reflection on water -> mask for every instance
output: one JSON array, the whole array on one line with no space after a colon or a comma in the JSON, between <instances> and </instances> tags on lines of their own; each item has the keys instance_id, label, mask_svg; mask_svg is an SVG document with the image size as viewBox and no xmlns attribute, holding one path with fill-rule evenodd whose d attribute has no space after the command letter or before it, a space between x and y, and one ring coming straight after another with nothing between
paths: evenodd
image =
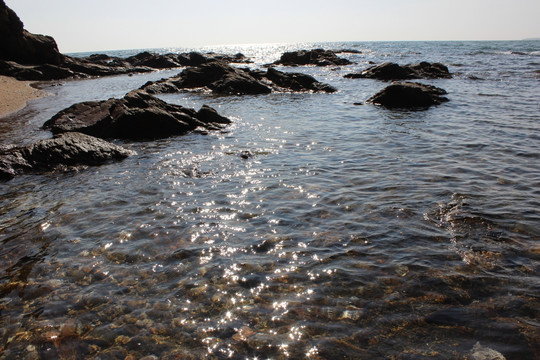
<instances>
[{"instance_id":1,"label":"reflection on water","mask_svg":"<svg viewBox=\"0 0 540 360\"><path fill-rule=\"evenodd\" d=\"M152 142L126 143L140 154L119 163L69 173L25 176L0 185L0 275L0 358L122 359L149 356L166 359L271 358L275 359L384 358L462 358L478 342L503 354L508 360L539 357L538 301L540 172L536 159L540 149L537 103L527 101L537 81L525 76L500 84L501 66L519 69L531 59L486 53L478 64L472 52L478 44L467 42L456 48L443 43L413 43L405 54L400 43L355 44L364 54L343 54L359 64L339 69L298 68L341 89L337 94L274 94L266 96L226 97L192 93L163 95L164 100L196 108L207 102L235 122L222 132L195 134ZM383 86L380 82L343 79L342 74L365 67L364 59L380 62L395 59L401 63L431 59L464 65L450 69L464 74L434 85L448 89L451 102L424 112L391 112L372 106L352 106L353 101L364 100ZM152 77L161 78L165 74L148 74L141 76L70 82L58 88L57 96L34 103L20 119L26 125L0 140L29 142L49 135L37 128L56 111L77 101L122 95ZM275 60L283 48L268 46L260 49L259 65ZM494 100L478 94L501 91L512 96ZM482 72L487 79L480 83L469 80L468 74ZM494 71L488 60L495 59L502 64ZM353 44L332 44L349 49Z\"/></svg>"}]
</instances>

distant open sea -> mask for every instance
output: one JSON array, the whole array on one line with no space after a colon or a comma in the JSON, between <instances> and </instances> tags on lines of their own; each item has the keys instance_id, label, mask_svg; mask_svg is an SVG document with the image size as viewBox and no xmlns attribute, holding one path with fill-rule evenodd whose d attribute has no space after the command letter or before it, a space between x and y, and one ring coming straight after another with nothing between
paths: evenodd
<instances>
[{"instance_id":1,"label":"distant open sea","mask_svg":"<svg viewBox=\"0 0 540 360\"><path fill-rule=\"evenodd\" d=\"M281 70L306 73L339 89L337 93L277 93L253 96L222 96L193 92L159 95L164 101L198 109L206 103L234 121L226 130L144 142L116 142L139 153L125 161L68 173L22 176L0 184L0 359L404 359L462 359L478 343L511 359L540 359L540 41L475 42L367 42L249 45L194 49L150 49L160 53L194 51L246 54L255 63L239 65L257 68L274 61L285 51L314 48L359 50L338 55L357 64L337 67L277 67ZM30 143L51 135L39 127L59 111L77 102L120 97L148 82L180 73L181 68L145 74L45 83L42 89L54 95L31 102L28 107L0 122L0 145ZM396 62L403 65L424 61L445 63L454 78L419 81L448 90L449 102L421 111L390 110L368 104L358 105L389 84L378 80L343 78L345 74L366 69L371 63ZM131 56L144 50L105 52L115 56ZM245 150L254 155L246 160L240 156Z\"/></svg>"}]
</instances>

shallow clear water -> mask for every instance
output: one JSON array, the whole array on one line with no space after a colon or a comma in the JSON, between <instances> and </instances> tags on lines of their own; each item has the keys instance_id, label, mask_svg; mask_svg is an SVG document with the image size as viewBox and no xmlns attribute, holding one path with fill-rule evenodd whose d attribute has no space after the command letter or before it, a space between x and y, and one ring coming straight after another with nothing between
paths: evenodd
<instances>
[{"instance_id":1,"label":"shallow clear water","mask_svg":"<svg viewBox=\"0 0 540 360\"><path fill-rule=\"evenodd\" d=\"M0 358L92 358L111 359L152 355L162 358L316 358L394 358L398 359L461 358L478 342L502 353L508 359L540 358L540 241L540 41L520 42L436 42L342 43L244 46L210 49L219 52L241 52L255 60L253 68L276 60L283 51L313 47L358 49L363 54L339 54L358 64L336 68L299 67L285 70L305 72L340 89L336 94L275 94L256 96L216 96L193 93L161 95L163 100L197 109L206 103L234 121L225 131L187 135L158 141L122 144L139 154L121 162L65 174L28 175L0 184L0 350ZM178 70L42 85L55 95L32 102L28 108L1 122L0 144L31 142L51 135L38 128L59 110L80 101L119 97L149 81L177 74ZM454 78L422 81L448 90L449 102L425 111L392 111L361 103L388 84L377 80L344 79L342 75L368 67L368 63L438 61L447 64ZM242 151L250 151L254 157L241 159Z\"/></svg>"}]
</instances>

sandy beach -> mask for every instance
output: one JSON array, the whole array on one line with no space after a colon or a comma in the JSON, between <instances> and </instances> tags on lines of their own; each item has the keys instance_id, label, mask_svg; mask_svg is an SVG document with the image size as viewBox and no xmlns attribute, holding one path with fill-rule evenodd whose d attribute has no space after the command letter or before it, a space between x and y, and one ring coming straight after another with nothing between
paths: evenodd
<instances>
[{"instance_id":1,"label":"sandy beach","mask_svg":"<svg viewBox=\"0 0 540 360\"><path fill-rule=\"evenodd\" d=\"M36 99L47 95L46 93L40 90L33 88L30 81L20 81L14 78L5 76L0 76L0 118L4 117L11 113L24 108L29 100Z\"/></svg>"}]
</instances>

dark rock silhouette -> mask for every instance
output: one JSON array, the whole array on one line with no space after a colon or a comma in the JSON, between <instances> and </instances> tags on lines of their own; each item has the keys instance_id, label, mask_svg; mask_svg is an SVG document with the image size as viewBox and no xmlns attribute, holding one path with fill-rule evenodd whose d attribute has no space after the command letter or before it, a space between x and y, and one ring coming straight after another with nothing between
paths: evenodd
<instances>
[{"instance_id":1,"label":"dark rock silhouette","mask_svg":"<svg viewBox=\"0 0 540 360\"><path fill-rule=\"evenodd\" d=\"M296 91L330 92L335 92L336 89L327 84L319 82L313 77L309 75L301 73L296 73L282 72L272 68L268 68L267 73L262 76L281 88Z\"/></svg>"},{"instance_id":2,"label":"dark rock silhouette","mask_svg":"<svg viewBox=\"0 0 540 360\"><path fill-rule=\"evenodd\" d=\"M340 49L338 50L334 50L334 53L338 54L341 53L360 54L362 54L362 51L354 49Z\"/></svg>"},{"instance_id":3,"label":"dark rock silhouette","mask_svg":"<svg viewBox=\"0 0 540 360\"><path fill-rule=\"evenodd\" d=\"M55 170L64 170L83 165L100 165L111 161L123 159L136 153L124 148L97 138L76 132L72 132L55 136L50 139L42 140L29 146L0 151L0 179L6 180L23 173L32 173Z\"/></svg>"},{"instance_id":4,"label":"dark rock silhouette","mask_svg":"<svg viewBox=\"0 0 540 360\"><path fill-rule=\"evenodd\" d=\"M148 82L141 88L150 93L170 93L177 92L183 89L206 88L216 93L241 95L250 94L265 94L275 91L294 91L335 92L336 89L327 84L320 83L310 75L295 73L285 73L269 67L266 71L235 68L223 62L217 61L195 67L189 67L177 76L155 82Z\"/></svg>"},{"instance_id":5,"label":"dark rock silhouette","mask_svg":"<svg viewBox=\"0 0 540 360\"><path fill-rule=\"evenodd\" d=\"M55 134L74 131L102 138L115 138L139 140L163 138L186 133L200 127L211 130L220 129L223 124L229 124L230 120L220 115L213 109L204 105L198 112L193 109L167 103L140 90L134 90L121 99L114 98L102 101L89 101L75 104L61 111L44 124L44 128L50 130Z\"/></svg>"},{"instance_id":6,"label":"dark rock silhouette","mask_svg":"<svg viewBox=\"0 0 540 360\"><path fill-rule=\"evenodd\" d=\"M58 50L57 44L53 38L48 36L33 34L25 30L22 22L13 10L6 6L4 0L0 0L0 60L9 61L13 61L23 64L52 64L57 65L63 62L63 56Z\"/></svg>"},{"instance_id":7,"label":"dark rock silhouette","mask_svg":"<svg viewBox=\"0 0 540 360\"><path fill-rule=\"evenodd\" d=\"M232 62L245 63L250 61L243 54L229 55L212 53L204 54L196 52L176 54L157 54L145 52L126 58L113 57L102 54L96 54L86 57L79 58L64 56L61 64L57 65L51 64L23 65L13 61L0 61L0 74L14 77L20 80L33 80L42 81L72 78L83 78L95 76L106 76L149 72L167 68L174 68L186 66L196 66L213 62Z\"/></svg>"},{"instance_id":8,"label":"dark rock silhouette","mask_svg":"<svg viewBox=\"0 0 540 360\"><path fill-rule=\"evenodd\" d=\"M422 62L417 64L401 66L395 63L388 62L382 64L370 67L359 73L353 73L345 75L345 78L369 78L383 80L399 80L418 79L451 78L452 76L445 65L438 63L434 63Z\"/></svg>"},{"instance_id":9,"label":"dark rock silhouette","mask_svg":"<svg viewBox=\"0 0 540 360\"><path fill-rule=\"evenodd\" d=\"M0 75L12 76L20 80L44 81L71 78L83 78L91 76L106 76L154 71L159 69L201 65L215 61L238 63L246 63L251 61L242 54L229 55L213 53L202 54L195 52L176 54L160 54L144 52L125 59L99 54L81 58L63 55L59 52L55 40L49 36L31 34L25 30L23 24L15 12L5 5L4 0L0 0Z\"/></svg>"},{"instance_id":10,"label":"dark rock silhouette","mask_svg":"<svg viewBox=\"0 0 540 360\"><path fill-rule=\"evenodd\" d=\"M327 66L344 65L353 64L349 60L338 57L333 51L321 49L315 49L313 50L302 50L284 53L279 60L274 62L275 65L293 66L306 65Z\"/></svg>"},{"instance_id":11,"label":"dark rock silhouette","mask_svg":"<svg viewBox=\"0 0 540 360\"><path fill-rule=\"evenodd\" d=\"M396 108L419 109L427 108L432 105L437 105L449 100L441 95L447 94L447 92L443 89L432 86L418 83L406 82L402 82L400 83L393 83L370 98L365 102L380 105L381 105L387 108Z\"/></svg>"}]
</instances>

